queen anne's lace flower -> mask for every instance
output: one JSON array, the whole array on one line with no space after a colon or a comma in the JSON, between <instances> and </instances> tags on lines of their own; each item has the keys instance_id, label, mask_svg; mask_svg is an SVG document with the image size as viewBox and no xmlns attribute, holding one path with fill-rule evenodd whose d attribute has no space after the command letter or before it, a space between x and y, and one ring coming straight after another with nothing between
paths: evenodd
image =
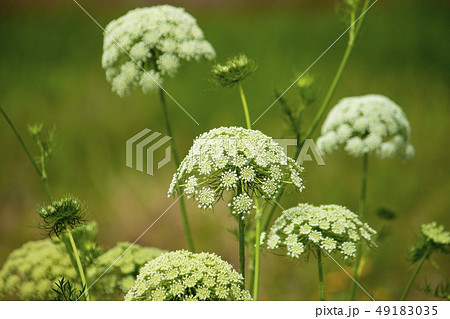
<instances>
[{"instance_id":1,"label":"queen anne's lace flower","mask_svg":"<svg viewBox=\"0 0 450 319\"><path fill-rule=\"evenodd\" d=\"M444 230L444 225L439 225L435 222L430 222L421 226L421 231L420 235L417 239L415 244L409 248L408 252L409 258L413 263L419 261L423 257L427 257L434 252L450 253L450 232Z\"/></svg>"},{"instance_id":2,"label":"queen anne's lace flower","mask_svg":"<svg viewBox=\"0 0 450 319\"><path fill-rule=\"evenodd\" d=\"M106 72L107 79L112 85L112 90L122 97L136 86L140 86L145 93L158 89L158 84L162 85L163 75L173 76L179 68L181 60L197 60L204 58L211 60L215 57L215 52L210 43L205 40L202 30L198 26L196 20L182 8L178 8L168 5L162 5L145 8L133 9L123 16L109 23L104 36L102 65Z\"/></svg>"},{"instance_id":3,"label":"queen anne's lace flower","mask_svg":"<svg viewBox=\"0 0 450 319\"><path fill-rule=\"evenodd\" d=\"M92 295L101 300L123 300L124 296L134 283L141 267L149 261L154 259L165 251L155 248L141 247L137 244L130 247L130 243L123 242L118 244L113 248L107 251L95 260L94 264L90 267L88 272L91 282L100 278L90 290Z\"/></svg>"},{"instance_id":4,"label":"queen anne's lace flower","mask_svg":"<svg viewBox=\"0 0 450 319\"><path fill-rule=\"evenodd\" d=\"M365 240L368 244L373 245L371 238L376 232L366 224L361 222L355 214L344 207L336 205L324 205L317 207L307 204L301 204L283 212L283 214L277 219L267 235L266 245L270 249L284 248L289 256L299 258L303 253L313 249L320 248L329 253L340 252L345 259L355 257L357 244L360 240Z\"/></svg>"},{"instance_id":5,"label":"queen anne's lace flower","mask_svg":"<svg viewBox=\"0 0 450 319\"><path fill-rule=\"evenodd\" d=\"M50 239L34 241L27 242L21 247L11 252L1 270L0 271L0 296L7 296L17 298L21 300L50 300L54 297L52 289L54 283L63 277L67 280L76 285L77 290L81 288L78 284L78 277L77 273L73 267L69 256L66 251L63 243L59 241L55 242Z\"/></svg>"},{"instance_id":6,"label":"queen anne's lace flower","mask_svg":"<svg viewBox=\"0 0 450 319\"><path fill-rule=\"evenodd\" d=\"M242 288L243 284L243 277L235 271L230 264L220 259L217 255L208 253L193 253L186 251L176 251L163 254L157 258L147 263L141 270L133 286L126 295L125 300L243 300L251 300L250 293Z\"/></svg>"},{"instance_id":7,"label":"queen anne's lace flower","mask_svg":"<svg viewBox=\"0 0 450 319\"><path fill-rule=\"evenodd\" d=\"M444 231L444 227L443 225L439 225L435 222L430 222L432 223L424 224L421 226L421 230L422 234L426 237L426 239L438 245L450 245L450 232Z\"/></svg>"},{"instance_id":8,"label":"queen anne's lace flower","mask_svg":"<svg viewBox=\"0 0 450 319\"><path fill-rule=\"evenodd\" d=\"M253 195L263 196L267 201L276 195L283 183L292 183L300 192L304 187L300 175L303 169L283 152L282 148L269 137L259 131L235 127L221 127L203 134L196 139L187 156L182 162L171 183L168 195L175 195L178 186L182 186L188 196L193 195L201 208L212 208L222 196L224 191L230 191L234 194L229 205L234 213L239 214L242 218L254 208Z\"/></svg>"},{"instance_id":9,"label":"queen anne's lace flower","mask_svg":"<svg viewBox=\"0 0 450 319\"><path fill-rule=\"evenodd\" d=\"M319 150L324 154L328 154L333 152L338 149L340 145L344 145L344 150L353 156L359 156L368 153L374 153L381 158L392 158L398 154L405 159L411 159L414 155L414 147L409 143L410 135L410 126L406 116L400 107L392 101L386 97L381 95L366 95L364 96L344 98L330 111L322 127L321 136L317 142Z\"/></svg>"}]
</instances>

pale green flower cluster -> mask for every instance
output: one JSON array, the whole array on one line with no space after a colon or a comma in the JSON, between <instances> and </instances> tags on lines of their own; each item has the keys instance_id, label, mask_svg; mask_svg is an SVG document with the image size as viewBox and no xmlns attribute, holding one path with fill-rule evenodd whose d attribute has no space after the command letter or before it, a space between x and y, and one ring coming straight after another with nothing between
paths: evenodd
<instances>
[{"instance_id":1,"label":"pale green flower cluster","mask_svg":"<svg viewBox=\"0 0 450 319\"><path fill-rule=\"evenodd\" d=\"M91 294L99 300L122 300L126 293L132 286L138 274L141 267L146 263L165 252L156 248L141 247L138 245L134 245L129 249L130 243L124 242L118 244L113 248L107 251L97 259L89 270L90 283L92 283L103 275L90 289ZM107 272L103 274L106 270Z\"/></svg>"},{"instance_id":2,"label":"pale green flower cluster","mask_svg":"<svg viewBox=\"0 0 450 319\"><path fill-rule=\"evenodd\" d=\"M78 275L74 268L62 242L55 242L50 239L34 241L28 242L11 253L0 271L0 296L5 296L14 297L23 300L51 300L55 296L52 290L55 282L63 277L67 280L70 280L73 285L78 283ZM81 288L78 284L77 289Z\"/></svg>"},{"instance_id":3,"label":"pale green flower cluster","mask_svg":"<svg viewBox=\"0 0 450 319\"><path fill-rule=\"evenodd\" d=\"M432 241L434 244L439 245L450 245L450 232L444 231L444 227L443 225L439 225L435 222L430 222L432 223L423 224L421 227L421 231L427 240Z\"/></svg>"},{"instance_id":4,"label":"pale green flower cluster","mask_svg":"<svg viewBox=\"0 0 450 319\"><path fill-rule=\"evenodd\" d=\"M391 158L397 155L405 159L411 159L415 155L414 147L409 143L410 137L410 126L406 116L400 107L392 101L386 97L381 95L367 95L363 96L344 98L330 111L322 127L321 136L317 141L317 145L320 151L324 154L328 154L337 150L341 144L346 152L353 156L360 156L367 153L374 153L380 158Z\"/></svg>"},{"instance_id":5,"label":"pale green flower cluster","mask_svg":"<svg viewBox=\"0 0 450 319\"><path fill-rule=\"evenodd\" d=\"M220 259L217 255L209 253L194 253L182 250L173 252L166 253L147 263L141 270L133 286L127 294L124 300L148 300L152 301L175 300L183 300L187 301L202 300L251 300L250 293L243 289L244 282L242 276L234 270L232 266L226 262Z\"/></svg>"},{"instance_id":6,"label":"pale green flower cluster","mask_svg":"<svg viewBox=\"0 0 450 319\"><path fill-rule=\"evenodd\" d=\"M267 236L266 244L267 248L274 250L274 249L283 248L287 251L287 255L297 259L304 253L319 248L329 253L338 252L346 259L355 257L357 249L357 244L362 240L366 241L368 244L373 245L372 236L377 233L365 223L362 223L358 218L358 216L343 206L333 205L323 205L318 207L307 204L299 204L299 205L284 211L271 228Z\"/></svg>"},{"instance_id":7,"label":"pale green flower cluster","mask_svg":"<svg viewBox=\"0 0 450 319\"><path fill-rule=\"evenodd\" d=\"M164 75L173 76L177 71L182 60L197 60L204 58L210 60L215 58L215 52L210 43L205 40L202 30L198 26L196 20L182 8L178 8L168 5L162 5L145 8L133 9L123 16L109 23L104 36L102 65L106 72L107 79L112 85L112 90L122 97L135 87L141 87L144 93L154 91L162 84Z\"/></svg>"},{"instance_id":8,"label":"pale green flower cluster","mask_svg":"<svg viewBox=\"0 0 450 319\"><path fill-rule=\"evenodd\" d=\"M282 148L271 138L258 131L236 127L220 127L205 133L196 138L188 154L182 162L174 176L169 189L169 195L175 195L178 186L182 186L187 197L193 196L198 203L199 208L207 209L212 208L222 196L225 191L231 191L234 195L229 205L233 213L239 215L243 218L255 208L254 196L262 196L268 200L274 197L284 183L293 184L300 192L304 187L300 175L303 168L285 154Z\"/></svg>"}]
</instances>

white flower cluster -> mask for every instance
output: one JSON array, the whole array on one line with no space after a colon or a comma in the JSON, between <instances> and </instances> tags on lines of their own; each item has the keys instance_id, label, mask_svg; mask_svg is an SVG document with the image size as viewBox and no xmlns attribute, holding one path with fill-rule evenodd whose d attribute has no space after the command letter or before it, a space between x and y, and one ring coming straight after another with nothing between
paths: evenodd
<instances>
[{"instance_id":1,"label":"white flower cluster","mask_svg":"<svg viewBox=\"0 0 450 319\"><path fill-rule=\"evenodd\" d=\"M218 257L217 255L209 253L194 253L182 250L173 252L166 253L147 263L141 270L133 286L126 295L125 300L151 300L149 301L180 300L190 301L197 300L251 300L250 293L242 288L244 284L242 276L234 270L232 266Z\"/></svg>"},{"instance_id":2,"label":"white flower cluster","mask_svg":"<svg viewBox=\"0 0 450 319\"><path fill-rule=\"evenodd\" d=\"M432 223L423 224L421 227L421 231L427 240L432 241L434 244L439 245L450 245L450 232L444 230L444 226L443 225L439 225L435 222L430 222Z\"/></svg>"},{"instance_id":3,"label":"white flower cluster","mask_svg":"<svg viewBox=\"0 0 450 319\"><path fill-rule=\"evenodd\" d=\"M363 240L372 245L373 243L371 238L376 232L365 223L362 223L355 214L343 206L333 205L323 205L318 207L307 204L301 204L283 212L271 228L267 237L266 244L267 248L272 249L285 248L288 255L294 258L299 258L303 253L319 247L329 253L340 252L345 259L355 257L357 249L357 243Z\"/></svg>"},{"instance_id":4,"label":"white flower cluster","mask_svg":"<svg viewBox=\"0 0 450 319\"><path fill-rule=\"evenodd\" d=\"M236 127L220 127L207 132L196 138L189 152L174 175L168 194L175 195L178 187L182 186L187 197L193 196L198 203L200 208L212 208L222 196L224 191L231 191L234 195L229 205L234 213L241 215L243 219L245 214L249 214L254 207L253 195L262 196L268 201L275 196L283 183L292 183L300 192L304 187L300 175L303 168L285 154L281 146L259 131Z\"/></svg>"},{"instance_id":5,"label":"white flower cluster","mask_svg":"<svg viewBox=\"0 0 450 319\"><path fill-rule=\"evenodd\" d=\"M145 8L133 9L123 16L109 23L104 36L102 65L106 72L107 79L112 85L112 90L122 97L136 86L140 86L144 93L156 90L162 83L164 75L174 76L180 65L180 61L205 58L210 60L215 58L215 52L210 43L205 40L202 30L198 26L196 20L182 8L178 8L168 5L162 5Z\"/></svg>"},{"instance_id":6,"label":"white flower cluster","mask_svg":"<svg viewBox=\"0 0 450 319\"><path fill-rule=\"evenodd\" d=\"M400 107L392 101L386 97L381 95L364 95L366 96L350 97L342 99L329 113L322 127L322 136L318 139L317 144L320 151L324 154L328 154L333 152L343 145L346 152L353 156L360 156L366 153L374 153L381 158L392 158L398 154L405 159L411 159L414 155L414 147L409 143L410 137L410 126L406 116Z\"/></svg>"}]
</instances>

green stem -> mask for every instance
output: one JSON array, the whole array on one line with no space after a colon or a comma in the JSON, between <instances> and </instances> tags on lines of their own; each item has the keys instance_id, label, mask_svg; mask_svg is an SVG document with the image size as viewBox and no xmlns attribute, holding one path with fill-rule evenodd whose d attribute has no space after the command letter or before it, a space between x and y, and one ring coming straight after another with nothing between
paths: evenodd
<instances>
[{"instance_id":1,"label":"green stem","mask_svg":"<svg viewBox=\"0 0 450 319\"><path fill-rule=\"evenodd\" d=\"M258 201L259 200L255 199L256 207L257 205L255 218L256 220L256 228L255 249L254 270L253 293L253 298L255 301L258 300L259 287L260 267L260 251L261 253L260 245L261 227L262 215L263 211L262 210L259 206Z\"/></svg>"},{"instance_id":2,"label":"green stem","mask_svg":"<svg viewBox=\"0 0 450 319\"><path fill-rule=\"evenodd\" d=\"M244 285L245 283L245 223L244 219L240 216L238 216L239 232L239 272L242 276L244 279Z\"/></svg>"},{"instance_id":3,"label":"green stem","mask_svg":"<svg viewBox=\"0 0 450 319\"><path fill-rule=\"evenodd\" d=\"M429 258L429 261L432 266L436 269L447 283L450 283L450 279L446 272L439 266L433 258Z\"/></svg>"},{"instance_id":4,"label":"green stem","mask_svg":"<svg viewBox=\"0 0 450 319\"><path fill-rule=\"evenodd\" d=\"M318 274L319 278L319 291L320 299L321 301L325 301L324 283L323 276L323 272L322 257L321 250L319 247L317 250Z\"/></svg>"},{"instance_id":5,"label":"green stem","mask_svg":"<svg viewBox=\"0 0 450 319\"><path fill-rule=\"evenodd\" d=\"M243 88L240 82L239 81L238 86L244 110L245 117L246 121L247 128L250 129L251 129L251 124L250 117L248 109L248 107Z\"/></svg>"},{"instance_id":6,"label":"green stem","mask_svg":"<svg viewBox=\"0 0 450 319\"><path fill-rule=\"evenodd\" d=\"M81 279L82 285L85 289L84 294L86 298L86 301L90 301L90 297L87 283L83 267L81 263L81 262L75 242L71 232L69 228L67 226L66 231L67 233L69 238L76 262L79 274Z\"/></svg>"},{"instance_id":7,"label":"green stem","mask_svg":"<svg viewBox=\"0 0 450 319\"><path fill-rule=\"evenodd\" d=\"M350 55L354 46L354 44L359 33L360 29L366 15L361 16L355 24L355 18L357 7L355 6L351 13L349 37L346 49L337 71L334 77L331 85L322 104L311 125L307 131L304 137L303 142L311 137L313 133L322 119L336 90L338 84L340 80ZM365 12L368 7L370 0L366 0L363 5L361 12Z\"/></svg>"},{"instance_id":8,"label":"green stem","mask_svg":"<svg viewBox=\"0 0 450 319\"><path fill-rule=\"evenodd\" d=\"M406 300L406 298L412 285L425 261L429 256L429 252L427 251L420 260L417 265L414 272L410 278L406 287L400 299L400 301L402 301Z\"/></svg>"},{"instance_id":9,"label":"green stem","mask_svg":"<svg viewBox=\"0 0 450 319\"><path fill-rule=\"evenodd\" d=\"M172 154L175 165L175 169L179 169L178 168L180 164L176 146L169 119L168 110L164 94L164 91L160 88L159 90L161 103L164 116L165 123L167 135L171 138L171 146ZM195 249L188 220L184 198L183 196L180 196L179 201L180 210L181 214L188 247L191 252L195 252Z\"/></svg>"},{"instance_id":10,"label":"green stem","mask_svg":"<svg viewBox=\"0 0 450 319\"><path fill-rule=\"evenodd\" d=\"M364 221L365 209L367 188L368 168L368 155L366 152L363 157L362 180L361 191L359 203L359 217L361 221ZM362 256L362 240L358 244L356 258L355 263L353 269L353 279L351 287L349 299L352 301L354 300L356 293L356 284L362 271L360 267L361 260Z\"/></svg>"}]
</instances>

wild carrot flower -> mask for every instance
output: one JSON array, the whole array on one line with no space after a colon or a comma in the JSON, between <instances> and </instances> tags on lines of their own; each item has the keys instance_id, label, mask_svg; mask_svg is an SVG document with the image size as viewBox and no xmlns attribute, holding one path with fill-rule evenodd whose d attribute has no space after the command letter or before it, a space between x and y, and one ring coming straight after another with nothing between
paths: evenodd
<instances>
[{"instance_id":1,"label":"wild carrot flower","mask_svg":"<svg viewBox=\"0 0 450 319\"><path fill-rule=\"evenodd\" d=\"M439 225L435 222L430 222L421 226L421 231L419 236L415 244L409 249L408 254L410 260L414 263L420 260L423 256L428 257L431 253L435 252L439 252L450 253L450 232L444 230L444 225Z\"/></svg>"},{"instance_id":2,"label":"wild carrot flower","mask_svg":"<svg viewBox=\"0 0 450 319\"><path fill-rule=\"evenodd\" d=\"M165 252L157 248L141 247L138 245L134 245L130 248L131 243L121 242L97 258L89 270L89 274L91 278L91 282L102 276L91 288L92 296L99 296L95 299L106 300L123 299L124 296L134 283L141 267L149 261L154 259Z\"/></svg>"},{"instance_id":3,"label":"wild carrot flower","mask_svg":"<svg viewBox=\"0 0 450 319\"><path fill-rule=\"evenodd\" d=\"M182 250L163 254L147 263L141 270L133 286L126 295L125 300L149 300L153 301L160 300L252 300L249 292L243 289L243 277L235 271L232 266L218 257L217 255L209 253L193 253Z\"/></svg>"},{"instance_id":4,"label":"wild carrot flower","mask_svg":"<svg viewBox=\"0 0 450 319\"><path fill-rule=\"evenodd\" d=\"M318 147L322 153L327 154L334 152L341 144L347 153L353 156L360 156L367 153L373 153L382 158L391 158L397 155L405 159L411 159L414 155L414 147L409 143L410 137L410 126L406 116L400 107L392 101L386 97L381 95L364 95L366 96L351 97L342 99L329 113L322 127L321 136L317 142Z\"/></svg>"},{"instance_id":5,"label":"wild carrot flower","mask_svg":"<svg viewBox=\"0 0 450 319\"><path fill-rule=\"evenodd\" d=\"M210 60L215 58L215 52L210 43L205 40L202 30L198 26L196 20L182 8L178 8L168 5L162 5L145 8L133 9L123 16L109 23L104 36L102 65L106 72L107 79L112 85L112 90L122 97L135 87L141 87L144 93L156 90L162 84L164 75L173 76L179 68L182 60L197 60L204 58Z\"/></svg>"},{"instance_id":6,"label":"wild carrot flower","mask_svg":"<svg viewBox=\"0 0 450 319\"><path fill-rule=\"evenodd\" d=\"M298 258L303 254L315 249L320 248L328 253L339 252L345 259L355 257L357 249L357 245L360 241L364 241L373 246L372 237L376 232L365 223L362 223L355 214L343 206L333 205L323 205L318 207L307 204L301 204L297 206L284 211L271 228L267 236L266 245L268 249L284 249L288 255L294 258Z\"/></svg>"},{"instance_id":7,"label":"wild carrot flower","mask_svg":"<svg viewBox=\"0 0 450 319\"><path fill-rule=\"evenodd\" d=\"M235 56L228 59L225 64L217 64L212 67L212 76L215 83L220 86L225 87L231 87L244 79L256 70L256 65L254 61L249 59L246 55L242 54L241 55Z\"/></svg>"},{"instance_id":8,"label":"wild carrot flower","mask_svg":"<svg viewBox=\"0 0 450 319\"><path fill-rule=\"evenodd\" d=\"M70 258L65 249L64 244L60 241L53 241L49 239L34 241L27 242L21 247L11 252L1 270L0 271L0 296L6 296L18 298L21 300L51 300L53 296L52 288L54 283L63 277L73 283L78 283L78 275L72 264ZM77 284L78 289L82 288Z\"/></svg>"},{"instance_id":9,"label":"wild carrot flower","mask_svg":"<svg viewBox=\"0 0 450 319\"><path fill-rule=\"evenodd\" d=\"M254 195L269 200L274 197L284 183L293 184L299 191L304 188L300 175L303 168L285 154L282 148L271 138L258 131L236 127L221 127L205 133L196 138L189 152L174 175L169 190L169 195L175 195L178 186L184 187L184 193L189 197L193 197L198 203L199 208L208 209L213 208L225 191L230 191L233 196L229 205L233 213L243 217L255 208Z\"/></svg>"}]
</instances>

